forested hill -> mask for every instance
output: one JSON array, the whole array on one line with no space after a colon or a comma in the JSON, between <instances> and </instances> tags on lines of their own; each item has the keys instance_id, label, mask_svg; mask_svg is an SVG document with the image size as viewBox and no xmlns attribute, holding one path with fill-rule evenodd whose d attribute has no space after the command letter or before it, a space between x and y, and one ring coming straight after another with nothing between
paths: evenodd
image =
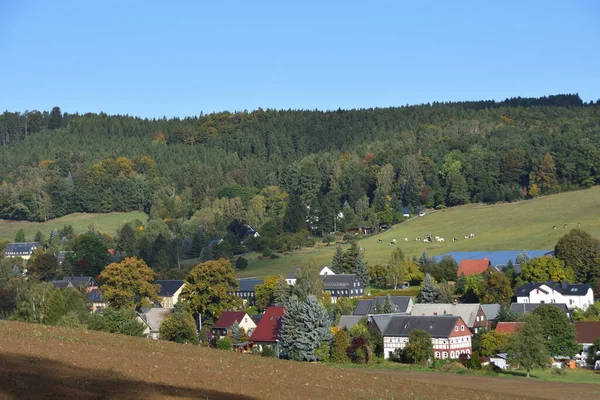
<instances>
[{"instance_id":1,"label":"forested hill","mask_svg":"<svg viewBox=\"0 0 600 400\"><path fill-rule=\"evenodd\" d=\"M223 112L182 119L143 119L127 116L99 114L63 114L58 107L48 112L3 113L0 117L0 218L42 221L74 212L100 212L142 210L164 220L193 220L213 236L223 234L232 220L239 219L257 227L265 226L276 235L308 229L316 233L332 231L336 214L343 210L345 217L337 222L337 228L395 222L401 219L401 208L441 207L473 202L511 201L600 183L600 102L583 103L578 95L559 95L540 98L515 98L500 102L493 101L441 103L393 108L331 111L259 110L252 112Z\"/></svg>"}]
</instances>

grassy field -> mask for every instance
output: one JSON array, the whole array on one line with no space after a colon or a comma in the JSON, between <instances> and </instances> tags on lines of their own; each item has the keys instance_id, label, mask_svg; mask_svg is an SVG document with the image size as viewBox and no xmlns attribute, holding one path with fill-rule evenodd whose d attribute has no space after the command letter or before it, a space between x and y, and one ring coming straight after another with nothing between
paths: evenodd
<instances>
[{"instance_id":1,"label":"grassy field","mask_svg":"<svg viewBox=\"0 0 600 400\"><path fill-rule=\"evenodd\" d=\"M27 240L32 241L37 231L42 232L47 239L54 229L60 229L65 225L72 225L76 234L84 233L87 231L90 224L94 225L96 230L102 232L110 234L114 236L118 227L125 223L135 219L145 222L149 217L143 212L130 212L126 213L114 212L113 213L99 214L76 213L42 223L25 221L0 220L0 240L6 239L13 240L18 230L23 228Z\"/></svg>"},{"instance_id":2,"label":"grassy field","mask_svg":"<svg viewBox=\"0 0 600 400\"><path fill-rule=\"evenodd\" d=\"M430 256L457 251L479 251L537 249L552 249L559 238L580 223L582 228L594 236L600 236L600 185L589 189L558 194L521 202L493 205L473 204L451 208L446 210L429 212L423 217L416 217L394 226L389 230L362 240L357 243L366 249L364 255L365 260L372 264L387 262L394 247L388 243L394 238L407 256L419 255L425 250ZM292 267L306 262L309 258L313 258L317 264L330 264L335 247L320 244L315 247L302 249L290 255L274 259L262 259L257 256L250 256L247 270L237 273L241 277L255 276L260 277L276 273L287 273ZM414 241L418 237L422 237L427 233L445 238L445 243L425 243ZM474 233L476 237L465 240L464 235ZM455 243L451 242L454 237L460 240ZM567 223L567 229L562 227ZM556 231L551 228L557 226ZM406 244L404 238L409 239Z\"/></svg>"},{"instance_id":3,"label":"grassy field","mask_svg":"<svg viewBox=\"0 0 600 400\"><path fill-rule=\"evenodd\" d=\"M358 369L338 368L318 363L299 363L198 347L84 330L0 321L0 398L5 399L142 399L264 399L442 399L545 399L588 398L598 391L598 385L558 382L543 382L533 379L445 374L399 370Z\"/></svg>"}]
</instances>

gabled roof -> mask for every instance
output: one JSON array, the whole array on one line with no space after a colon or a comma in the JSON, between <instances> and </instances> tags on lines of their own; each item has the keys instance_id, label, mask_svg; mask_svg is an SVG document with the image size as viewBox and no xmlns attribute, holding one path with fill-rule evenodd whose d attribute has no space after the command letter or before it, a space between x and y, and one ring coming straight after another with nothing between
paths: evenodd
<instances>
[{"instance_id":1,"label":"gabled roof","mask_svg":"<svg viewBox=\"0 0 600 400\"><path fill-rule=\"evenodd\" d=\"M225 329L229 329L236 322L240 323L247 315L245 312L240 312L226 311L221 314L219 319L213 324L212 328Z\"/></svg>"},{"instance_id":2,"label":"gabled roof","mask_svg":"<svg viewBox=\"0 0 600 400\"><path fill-rule=\"evenodd\" d=\"M22 254L32 253L36 249L41 247L41 244L37 242L18 242L16 243L10 243L6 245L5 249L5 253Z\"/></svg>"},{"instance_id":3,"label":"gabled roof","mask_svg":"<svg viewBox=\"0 0 600 400\"><path fill-rule=\"evenodd\" d=\"M483 273L486 269L490 267L491 264L489 258L485 258L481 260L466 259L468 260L461 260L458 268L457 275L459 277L464 274L465 276L472 275L477 275Z\"/></svg>"},{"instance_id":4,"label":"gabled roof","mask_svg":"<svg viewBox=\"0 0 600 400\"><path fill-rule=\"evenodd\" d=\"M153 283L160 285L160 289L158 291L158 297L171 297L183 286L184 282L183 280L157 280Z\"/></svg>"},{"instance_id":5,"label":"gabled roof","mask_svg":"<svg viewBox=\"0 0 600 400\"><path fill-rule=\"evenodd\" d=\"M500 308L500 304L481 304L481 306L486 317L486 319L490 320L494 320L496 319L501 307Z\"/></svg>"},{"instance_id":6,"label":"gabled roof","mask_svg":"<svg viewBox=\"0 0 600 400\"><path fill-rule=\"evenodd\" d=\"M324 286L324 290L331 290L348 289L352 287L355 281L357 281L357 276L354 274L337 274L335 275L323 275Z\"/></svg>"},{"instance_id":7,"label":"gabled roof","mask_svg":"<svg viewBox=\"0 0 600 400\"><path fill-rule=\"evenodd\" d=\"M525 324L522 322L498 322L496 329L497 332L507 334L512 334L516 332L520 328Z\"/></svg>"},{"instance_id":8,"label":"gabled roof","mask_svg":"<svg viewBox=\"0 0 600 400\"><path fill-rule=\"evenodd\" d=\"M494 266L494 268L496 271L505 273L508 267L508 264L498 264ZM522 269L521 264L513 264L513 270L514 270L516 274L520 274L522 271Z\"/></svg>"},{"instance_id":9,"label":"gabled roof","mask_svg":"<svg viewBox=\"0 0 600 400\"><path fill-rule=\"evenodd\" d=\"M296 279L297 270L301 267L299 266L294 266L290 272L286 275L286 279Z\"/></svg>"},{"instance_id":10,"label":"gabled roof","mask_svg":"<svg viewBox=\"0 0 600 400\"><path fill-rule=\"evenodd\" d=\"M408 207L402 207L402 213L405 214L410 214L410 211Z\"/></svg>"},{"instance_id":11,"label":"gabled roof","mask_svg":"<svg viewBox=\"0 0 600 400\"><path fill-rule=\"evenodd\" d=\"M440 316L449 315L460 316L469 327L473 327L476 321L476 316L480 308L480 304L477 303L473 304L414 304L411 315L416 316L424 315L427 316Z\"/></svg>"},{"instance_id":12,"label":"gabled roof","mask_svg":"<svg viewBox=\"0 0 600 400\"><path fill-rule=\"evenodd\" d=\"M520 315L533 312L534 310L543 305L551 305L568 314L568 308L566 304L562 303L512 303L510 309L514 312Z\"/></svg>"},{"instance_id":13,"label":"gabled roof","mask_svg":"<svg viewBox=\"0 0 600 400\"><path fill-rule=\"evenodd\" d=\"M593 343L600 338L600 321L596 321L592 322L576 322L574 325L576 337L577 344L589 344Z\"/></svg>"},{"instance_id":14,"label":"gabled roof","mask_svg":"<svg viewBox=\"0 0 600 400\"><path fill-rule=\"evenodd\" d=\"M342 315L339 322L337 326L340 328L344 328L349 329L358 324L361 319L365 317L361 315Z\"/></svg>"},{"instance_id":15,"label":"gabled roof","mask_svg":"<svg viewBox=\"0 0 600 400\"><path fill-rule=\"evenodd\" d=\"M302 267L300 266L296 266L292 268L292 270L286 275L286 279L296 279L297 277L297 271ZM329 267L325 266L321 266L320 268L321 268L319 272L320 275L335 275L335 274Z\"/></svg>"},{"instance_id":16,"label":"gabled roof","mask_svg":"<svg viewBox=\"0 0 600 400\"><path fill-rule=\"evenodd\" d=\"M105 302L102 298L102 294L101 289L97 288L89 291L87 295L87 301L91 303L96 303Z\"/></svg>"},{"instance_id":17,"label":"gabled roof","mask_svg":"<svg viewBox=\"0 0 600 400\"><path fill-rule=\"evenodd\" d=\"M590 284L568 284L567 282L557 283L552 281L548 281L543 283L535 282L528 283L516 289L515 295L521 297L528 296L531 291L536 289L548 292L541 287L543 285L555 291L564 295L573 296L584 296L588 293L591 288Z\"/></svg>"},{"instance_id":18,"label":"gabled roof","mask_svg":"<svg viewBox=\"0 0 600 400\"><path fill-rule=\"evenodd\" d=\"M73 286L70 282L60 280L62 281L52 281L52 285L53 284L55 288L64 290L65 289L69 287L73 287Z\"/></svg>"},{"instance_id":19,"label":"gabled roof","mask_svg":"<svg viewBox=\"0 0 600 400\"><path fill-rule=\"evenodd\" d=\"M387 296L377 296L372 299L363 300L359 300L355 309L352 315L362 315L362 316L375 313L376 300L378 300L382 306L385 301ZM392 302L395 306L394 313L407 313L411 300L411 296L390 296Z\"/></svg>"},{"instance_id":20,"label":"gabled roof","mask_svg":"<svg viewBox=\"0 0 600 400\"><path fill-rule=\"evenodd\" d=\"M142 313L138 313L139 316L146 325L147 325L151 332L158 332L161 324L166 318L174 312L174 308L151 308L146 312Z\"/></svg>"},{"instance_id":21,"label":"gabled roof","mask_svg":"<svg viewBox=\"0 0 600 400\"><path fill-rule=\"evenodd\" d=\"M89 287L96 287L99 285L94 278L89 276L84 276L80 277L65 277L61 280L51 282L56 286L54 287L58 287L61 285L70 283L73 287L77 289Z\"/></svg>"},{"instance_id":22,"label":"gabled roof","mask_svg":"<svg viewBox=\"0 0 600 400\"><path fill-rule=\"evenodd\" d=\"M255 286L256 286L263 283L263 280L255 279L249 279L241 278L243 279L238 279L239 287L239 291L242 292L254 292L255 290Z\"/></svg>"},{"instance_id":23,"label":"gabled roof","mask_svg":"<svg viewBox=\"0 0 600 400\"><path fill-rule=\"evenodd\" d=\"M252 334L252 341L257 342L270 342L274 343L278 339L281 326L281 319L285 312L285 307L275 306L277 307L268 307L259 322L256 328Z\"/></svg>"},{"instance_id":24,"label":"gabled roof","mask_svg":"<svg viewBox=\"0 0 600 400\"><path fill-rule=\"evenodd\" d=\"M392 336L407 337L413 330L420 329L427 331L433 338L447 338L452 332L455 325L462 319L458 316L426 316L392 315L383 329L382 336Z\"/></svg>"}]
</instances>

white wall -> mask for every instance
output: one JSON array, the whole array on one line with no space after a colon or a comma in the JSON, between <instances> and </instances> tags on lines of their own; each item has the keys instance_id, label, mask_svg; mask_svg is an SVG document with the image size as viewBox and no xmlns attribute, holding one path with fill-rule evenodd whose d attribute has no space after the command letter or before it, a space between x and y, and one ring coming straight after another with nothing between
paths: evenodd
<instances>
[{"instance_id":1,"label":"white wall","mask_svg":"<svg viewBox=\"0 0 600 400\"><path fill-rule=\"evenodd\" d=\"M590 288L585 296L573 295L575 296L564 295L542 284L539 289L533 289L529 294L529 296L521 296L517 297L517 303L565 303L569 309L579 308L585 311L593 302L593 292ZM541 289L542 289L549 293L544 293Z\"/></svg>"}]
</instances>

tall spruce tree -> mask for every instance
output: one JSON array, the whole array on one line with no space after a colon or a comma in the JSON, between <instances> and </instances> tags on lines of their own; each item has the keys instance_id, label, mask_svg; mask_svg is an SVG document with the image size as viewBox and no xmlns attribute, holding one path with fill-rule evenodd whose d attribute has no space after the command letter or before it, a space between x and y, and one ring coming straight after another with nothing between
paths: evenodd
<instances>
[{"instance_id":1,"label":"tall spruce tree","mask_svg":"<svg viewBox=\"0 0 600 400\"><path fill-rule=\"evenodd\" d=\"M420 292L417 297L417 303L436 303L436 286L434 282L432 277L428 274L426 274L424 282Z\"/></svg>"},{"instance_id":2,"label":"tall spruce tree","mask_svg":"<svg viewBox=\"0 0 600 400\"><path fill-rule=\"evenodd\" d=\"M275 288L274 295L274 304L282 306L288 303L291 293L291 289L284 277L280 275L280 277Z\"/></svg>"},{"instance_id":3,"label":"tall spruce tree","mask_svg":"<svg viewBox=\"0 0 600 400\"><path fill-rule=\"evenodd\" d=\"M343 272L344 266L344 254L342 250L341 246L338 245L335 252L333 257L332 262L331 268L334 273L339 274Z\"/></svg>"},{"instance_id":4,"label":"tall spruce tree","mask_svg":"<svg viewBox=\"0 0 600 400\"><path fill-rule=\"evenodd\" d=\"M368 271L362 258L362 254L359 253L356 258L353 266L352 273L356 274L363 287L367 286L370 280L370 276Z\"/></svg>"},{"instance_id":5,"label":"tall spruce tree","mask_svg":"<svg viewBox=\"0 0 600 400\"><path fill-rule=\"evenodd\" d=\"M374 301L373 299L374 305L373 310L375 314L382 314L382 305L380 301L379 302L379 297L375 297Z\"/></svg>"},{"instance_id":6,"label":"tall spruce tree","mask_svg":"<svg viewBox=\"0 0 600 400\"><path fill-rule=\"evenodd\" d=\"M293 233L297 232L306 227L305 214L305 210L300 197L295 194L291 194L289 200L284 216L283 223L283 228L285 232L289 232Z\"/></svg>"},{"instance_id":7,"label":"tall spruce tree","mask_svg":"<svg viewBox=\"0 0 600 400\"><path fill-rule=\"evenodd\" d=\"M387 295L383 304L382 309L382 313L385 314L390 314L394 312L395 311L395 307L394 303L393 303L390 295Z\"/></svg>"}]
</instances>

